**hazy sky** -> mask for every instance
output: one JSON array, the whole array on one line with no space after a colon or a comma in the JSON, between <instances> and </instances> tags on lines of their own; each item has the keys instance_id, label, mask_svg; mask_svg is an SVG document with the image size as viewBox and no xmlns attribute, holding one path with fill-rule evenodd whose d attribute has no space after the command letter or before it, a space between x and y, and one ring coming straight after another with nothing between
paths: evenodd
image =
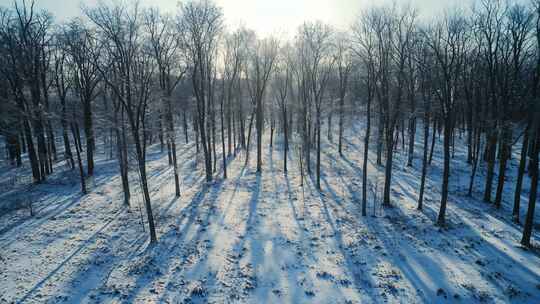
<instances>
[{"instance_id":1,"label":"hazy sky","mask_svg":"<svg viewBox=\"0 0 540 304\"><path fill-rule=\"evenodd\" d=\"M334 25L339 28L346 29L352 22L362 9L372 4L379 4L388 0L215 0L223 8L227 24L232 27L242 24L264 35L271 33L294 32L297 26L307 20L321 20ZM91 6L98 0L35 0L39 7L49 9L59 21L80 14L80 3ZM393 0L398 4L410 2L414 6L418 8L423 16L429 16L439 13L446 7L458 5L465 2L470 4L470 0ZM144 6L158 6L164 11L176 12L178 0L140 0ZM0 4L5 6L11 4L13 0L0 0Z\"/></svg>"}]
</instances>

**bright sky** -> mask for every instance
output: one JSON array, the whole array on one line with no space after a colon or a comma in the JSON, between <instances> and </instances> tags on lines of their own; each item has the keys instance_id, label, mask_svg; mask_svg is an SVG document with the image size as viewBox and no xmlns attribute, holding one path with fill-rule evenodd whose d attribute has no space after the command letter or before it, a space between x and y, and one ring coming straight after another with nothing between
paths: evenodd
<instances>
[{"instance_id":1,"label":"bright sky","mask_svg":"<svg viewBox=\"0 0 540 304\"><path fill-rule=\"evenodd\" d=\"M362 9L373 4L379 4L392 1L398 4L404 4L409 2L420 10L421 15L428 17L441 12L445 8L471 2L470 0L337 0L214 0L223 8L227 24L232 27L243 24L263 35L275 33L288 33L295 32L297 26L308 20L321 20L342 29L347 29ZM57 19L63 20L80 14L80 3L91 6L98 0L35 0L39 7L47 9L53 13ZM158 6L163 11L176 12L178 0L140 0L144 6ZM13 0L0 0L0 4L4 6L10 5Z\"/></svg>"}]
</instances>

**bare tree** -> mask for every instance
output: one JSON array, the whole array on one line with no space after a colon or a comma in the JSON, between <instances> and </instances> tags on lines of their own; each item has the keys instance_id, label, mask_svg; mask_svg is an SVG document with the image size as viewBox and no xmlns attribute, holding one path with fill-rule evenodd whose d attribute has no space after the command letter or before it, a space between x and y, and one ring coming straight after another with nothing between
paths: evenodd
<instances>
[{"instance_id":1,"label":"bare tree","mask_svg":"<svg viewBox=\"0 0 540 304\"><path fill-rule=\"evenodd\" d=\"M98 43L94 33L85 25L79 20L75 20L68 25L64 34L69 55L71 61L74 65L73 81L75 85L75 89L80 99L83 109L84 127L86 142L87 172L89 176L93 176L94 166L94 162L95 140L92 113L92 104L98 94L97 86L100 82L100 74L95 63L99 60L101 47Z\"/></svg>"},{"instance_id":2,"label":"bare tree","mask_svg":"<svg viewBox=\"0 0 540 304\"><path fill-rule=\"evenodd\" d=\"M488 163L487 170L485 191L484 192L484 201L491 202L492 188L494 173L498 137L497 131L499 126L497 117L499 113L498 107L499 101L497 82L497 76L500 71L501 48L502 30L503 19L505 14L503 5L501 0L487 1L489 0L481 0L481 5L475 16L476 26L483 40L482 47L483 58L486 64L487 74L486 73L488 87L486 96L488 104L489 115L487 120L488 126L486 134L486 159Z\"/></svg>"},{"instance_id":3,"label":"bare tree","mask_svg":"<svg viewBox=\"0 0 540 304\"><path fill-rule=\"evenodd\" d=\"M288 170L287 166L287 162L289 146L289 129L290 127L288 121L288 99L290 98L292 87L292 78L293 68L292 47L290 44L286 44L281 47L280 54L277 59L276 64L276 70L273 81L273 88L274 97L278 105L281 116L281 120L284 140L283 149L283 170L286 175Z\"/></svg>"},{"instance_id":4,"label":"bare tree","mask_svg":"<svg viewBox=\"0 0 540 304\"><path fill-rule=\"evenodd\" d=\"M262 172L262 139L264 118L263 105L266 90L271 72L273 71L279 47L277 40L273 38L267 38L255 41L252 51L248 56L246 70L246 82L252 103L255 105L257 138L257 172Z\"/></svg>"},{"instance_id":5,"label":"bare tree","mask_svg":"<svg viewBox=\"0 0 540 304\"><path fill-rule=\"evenodd\" d=\"M65 37L62 32L57 34L54 55L54 79L56 92L61 104L61 117L62 135L64 143L64 151L66 162L68 162L73 170L75 167L68 134L68 122L66 101L69 90L72 89L72 78L69 72L68 65L68 55L66 41Z\"/></svg>"},{"instance_id":6,"label":"bare tree","mask_svg":"<svg viewBox=\"0 0 540 304\"><path fill-rule=\"evenodd\" d=\"M191 1L181 4L181 15L178 24L178 29L182 34L183 43L187 46L187 54L190 61L191 69L191 76L195 96L197 103L196 109L197 115L198 132L201 139L205 161L206 181L212 181L212 160L210 134L211 129L207 117L207 111L211 110L212 103L211 102L214 86L213 78L216 62L216 56L219 39L223 24L223 17L221 9L212 2L208 0L201 0L199 1Z\"/></svg>"},{"instance_id":7,"label":"bare tree","mask_svg":"<svg viewBox=\"0 0 540 304\"><path fill-rule=\"evenodd\" d=\"M181 42L180 38L175 30L172 18L168 15L162 16L157 9L149 9L145 15L145 27L149 34L154 59L158 69L159 86L162 92L162 97L166 113L167 135L167 143L171 150L173 169L174 167L175 192L176 196L180 197L180 189L178 169L176 149L176 136L174 120L174 109L172 100L172 94L175 89L184 76L186 69L182 55Z\"/></svg>"},{"instance_id":8,"label":"bare tree","mask_svg":"<svg viewBox=\"0 0 540 304\"><path fill-rule=\"evenodd\" d=\"M344 129L344 105L346 96L348 91L350 74L351 74L353 65L350 40L346 33L341 33L336 37L335 48L335 62L338 74L338 84L339 106L339 129L338 150L340 155L342 155L343 127Z\"/></svg>"},{"instance_id":9,"label":"bare tree","mask_svg":"<svg viewBox=\"0 0 540 304\"><path fill-rule=\"evenodd\" d=\"M317 153L316 174L317 178L316 186L320 191L320 164L321 144L320 140L321 124L321 109L324 96L334 63L334 58L332 55L332 39L333 31L329 26L319 21L314 23L305 23L300 27L298 39L301 39L300 46L302 70L304 75L303 82L304 89L307 88L307 98L311 100L309 104L315 105L316 115L315 133L317 144ZM309 157L305 160L309 162Z\"/></svg>"},{"instance_id":10,"label":"bare tree","mask_svg":"<svg viewBox=\"0 0 540 304\"><path fill-rule=\"evenodd\" d=\"M120 81L114 82L107 77L101 77L121 103L125 111L133 139L137 161L137 166L147 214L150 234L150 242L154 244L157 240L146 171L146 149L147 139L146 120L151 94L152 81L155 73L150 54L144 51L143 46L145 42L141 30L142 26L141 22L142 14L137 3L132 6L123 7L118 4L110 7L103 5L90 9L85 10L86 15L100 30L100 36L103 40L107 54L106 58L112 61L105 66L113 66ZM99 71L102 76L106 76L108 74L98 62L93 64Z\"/></svg>"},{"instance_id":11,"label":"bare tree","mask_svg":"<svg viewBox=\"0 0 540 304\"><path fill-rule=\"evenodd\" d=\"M376 74L376 61L375 56L376 48L376 44L375 28L377 20L377 11L373 10L367 10L361 17L360 21L354 25L353 30L355 41L354 51L361 61L361 66L364 72L362 76L362 79L366 89L366 128L364 138L364 148L362 172L362 216L367 216L367 170L369 149L371 128L371 107L375 93L377 75Z\"/></svg>"},{"instance_id":12,"label":"bare tree","mask_svg":"<svg viewBox=\"0 0 540 304\"><path fill-rule=\"evenodd\" d=\"M440 103L441 110L441 114L444 124L444 156L443 177L441 195L441 204L437 224L443 226L445 222L446 207L448 198L448 187L450 172L450 148L451 138L455 124L455 110L459 78L462 72L467 43L467 22L461 13L458 10L447 14L443 20L438 23L427 33L426 40L433 53L435 59L434 76L434 88L435 94Z\"/></svg>"}]
</instances>

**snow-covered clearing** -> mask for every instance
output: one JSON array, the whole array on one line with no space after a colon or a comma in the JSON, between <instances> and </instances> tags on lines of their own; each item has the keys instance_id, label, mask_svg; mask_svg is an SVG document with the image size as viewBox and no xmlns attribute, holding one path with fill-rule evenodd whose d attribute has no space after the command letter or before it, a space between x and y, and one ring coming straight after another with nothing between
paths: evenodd
<instances>
[{"instance_id":1,"label":"snow-covered clearing","mask_svg":"<svg viewBox=\"0 0 540 304\"><path fill-rule=\"evenodd\" d=\"M147 227L141 226L140 195L133 195L131 209L124 207L116 162L100 153L91 193L81 198L76 172L67 172L62 162L46 183L32 187L19 184L13 187L5 186L17 171L2 163L0 181L3 185L0 200L6 202L33 200L34 216L30 216L28 207L8 212L0 217L0 302L41 303L45 302L96 303L110 302L139 303L157 302L170 303L380 303L451 303L490 302L540 303L540 259L538 253L518 246L522 227L510 221L516 158L511 163L503 209L497 210L480 200L483 187L483 168L479 169L477 192L470 198L466 196L470 170L465 161L465 150L457 150L453 161L447 227L443 230L433 225L438 211L442 153L440 140L428 176L425 210L419 213L416 208L421 163L420 156L422 145L419 134L414 168L406 168L406 154L402 150L396 151L392 196L393 208L385 209L373 205L375 189L382 193L383 168L376 167L374 154L370 155L368 217L360 216L362 133L360 127L347 133L344 156L340 157L334 144L324 146L322 158L322 193L315 189L313 180L307 179L301 188L295 151L290 155L288 175L282 172L283 153L278 142L271 151L265 143L262 175L255 172L256 150L252 147L250 166L244 167L244 153L229 157L228 180L222 180L220 155L215 182L204 184L202 158L197 160L193 143L184 146L179 139L179 149L182 197L175 199L172 170L167 164L167 155L154 146L149 151L148 171L159 241L155 247L148 247ZM526 207L529 178L525 180L523 211ZM132 175L132 187L136 187L137 177Z\"/></svg>"}]
</instances>

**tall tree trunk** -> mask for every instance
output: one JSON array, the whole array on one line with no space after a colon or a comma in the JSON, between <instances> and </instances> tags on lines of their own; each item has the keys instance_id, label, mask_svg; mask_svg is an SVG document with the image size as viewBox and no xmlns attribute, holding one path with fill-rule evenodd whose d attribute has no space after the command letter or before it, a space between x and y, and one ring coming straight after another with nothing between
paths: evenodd
<instances>
[{"instance_id":1,"label":"tall tree trunk","mask_svg":"<svg viewBox=\"0 0 540 304\"><path fill-rule=\"evenodd\" d=\"M344 112L343 114L344 108L344 97L342 96L340 96L339 105L339 130L338 147L338 151L341 156L342 154L342 150L343 132L343 118ZM370 102L371 101L368 101L368 107Z\"/></svg>"},{"instance_id":2,"label":"tall tree trunk","mask_svg":"<svg viewBox=\"0 0 540 304\"><path fill-rule=\"evenodd\" d=\"M385 123L384 116L380 105L379 108L379 120L378 127L377 148L377 165L382 165L382 157L383 143L384 133Z\"/></svg>"},{"instance_id":3,"label":"tall tree trunk","mask_svg":"<svg viewBox=\"0 0 540 304\"><path fill-rule=\"evenodd\" d=\"M261 172L262 170L262 144L263 122L263 115L262 102L262 98L257 98L256 109L256 118L257 140L257 172Z\"/></svg>"},{"instance_id":4,"label":"tall tree trunk","mask_svg":"<svg viewBox=\"0 0 540 304\"><path fill-rule=\"evenodd\" d=\"M520 206L522 186L524 173L526 164L528 147L529 143L530 121L529 121L523 135L523 141L520 156L520 161L518 169L515 192L514 196L513 217L514 222L519 223L520 219Z\"/></svg>"},{"instance_id":5,"label":"tall tree trunk","mask_svg":"<svg viewBox=\"0 0 540 304\"><path fill-rule=\"evenodd\" d=\"M450 150L452 131L451 120L450 116L445 118L444 135L444 159L443 176L441 196L441 204L439 212L437 221L437 225L441 226L445 226L445 216L447 204L449 183L450 167L450 161L451 155ZM451 113L446 114L451 116Z\"/></svg>"},{"instance_id":6,"label":"tall tree trunk","mask_svg":"<svg viewBox=\"0 0 540 304\"><path fill-rule=\"evenodd\" d=\"M486 181L484 196L483 200L486 202L491 202L492 188L494 173L495 160L496 156L497 136L494 130L490 130L487 141L487 154L486 154L488 166L487 170Z\"/></svg>"},{"instance_id":7,"label":"tall tree trunk","mask_svg":"<svg viewBox=\"0 0 540 304\"><path fill-rule=\"evenodd\" d=\"M194 117L194 130L195 134L196 148L196 153L198 156L200 152L199 135L200 137L199 127L200 123L199 125L198 119L195 115Z\"/></svg>"},{"instance_id":8,"label":"tall tree trunk","mask_svg":"<svg viewBox=\"0 0 540 304\"><path fill-rule=\"evenodd\" d=\"M93 176L94 168L94 154L95 142L93 130L93 123L92 116L91 103L87 98L83 103L84 125L84 129L86 137L86 141L87 167L87 172L89 176Z\"/></svg>"},{"instance_id":9,"label":"tall tree trunk","mask_svg":"<svg viewBox=\"0 0 540 304\"><path fill-rule=\"evenodd\" d=\"M240 126L240 140L242 149L246 149L245 126L244 116L242 103L243 102L239 101L239 113L238 118ZM250 124L251 126L251 121Z\"/></svg>"},{"instance_id":10,"label":"tall tree trunk","mask_svg":"<svg viewBox=\"0 0 540 304\"><path fill-rule=\"evenodd\" d=\"M274 147L273 146L273 138L275 126L275 121L273 115L273 113L271 113L270 131L270 148Z\"/></svg>"},{"instance_id":11,"label":"tall tree trunk","mask_svg":"<svg viewBox=\"0 0 540 304\"><path fill-rule=\"evenodd\" d=\"M531 243L530 241L532 234L534 215L537 196L538 189L539 167L540 139L540 123L539 126L536 128L534 136L531 138L536 138L533 150L533 154L531 160L531 166L528 168L531 172L531 184L530 189L528 206L521 244L527 247L531 247Z\"/></svg>"},{"instance_id":12,"label":"tall tree trunk","mask_svg":"<svg viewBox=\"0 0 540 304\"><path fill-rule=\"evenodd\" d=\"M430 152L428 164L431 165L435 146L436 136L435 137L437 130L437 120L435 117L433 120L433 126L432 139Z\"/></svg>"},{"instance_id":13,"label":"tall tree trunk","mask_svg":"<svg viewBox=\"0 0 540 304\"><path fill-rule=\"evenodd\" d=\"M409 119L409 142L408 159L407 166L412 166L412 162L414 157L415 134L416 134L416 119L414 116ZM410 114L414 115L414 113Z\"/></svg>"},{"instance_id":14,"label":"tall tree trunk","mask_svg":"<svg viewBox=\"0 0 540 304\"><path fill-rule=\"evenodd\" d=\"M165 144L164 140L163 131L163 115L162 110L159 110L157 122L158 136L160 144L160 152L163 153ZM169 144L168 149L169 147L169 165L173 164L172 163L172 161L170 151L170 142L167 144ZM152 142L152 139L149 141ZM153 133L152 131L151 135ZM152 138L152 137L153 136L149 137Z\"/></svg>"},{"instance_id":15,"label":"tall tree trunk","mask_svg":"<svg viewBox=\"0 0 540 304\"><path fill-rule=\"evenodd\" d=\"M77 127L75 122L72 125L72 134L75 144L77 159L79 170L81 186L81 191L83 194L87 194L87 192L85 180L85 176L81 157L81 153L79 148L79 144L77 144L77 141L81 139L77 137L77 133L78 125Z\"/></svg>"},{"instance_id":16,"label":"tall tree trunk","mask_svg":"<svg viewBox=\"0 0 540 304\"><path fill-rule=\"evenodd\" d=\"M362 216L367 216L367 170L368 160L369 144L371 128L371 96L368 92L367 109L367 113L366 122L367 120L366 131L364 141L363 169L362 170ZM340 118L340 132L342 128L342 122ZM343 115L340 112L340 117ZM341 139L341 133L340 135L340 141Z\"/></svg>"},{"instance_id":17,"label":"tall tree trunk","mask_svg":"<svg viewBox=\"0 0 540 304\"><path fill-rule=\"evenodd\" d=\"M330 104L330 108L329 110L327 120L328 118L327 135L327 139L329 142L332 141L332 120L333 108L333 104Z\"/></svg>"},{"instance_id":18,"label":"tall tree trunk","mask_svg":"<svg viewBox=\"0 0 540 304\"><path fill-rule=\"evenodd\" d=\"M287 111L284 104L283 112L283 118L284 146L283 152L284 154L284 165L283 169L286 175L287 171L287 154L289 146L288 135Z\"/></svg>"},{"instance_id":19,"label":"tall tree trunk","mask_svg":"<svg viewBox=\"0 0 540 304\"><path fill-rule=\"evenodd\" d=\"M118 160L122 185L124 196L124 204L128 207L130 204L130 190L128 176L127 150L126 145L124 141L125 135L124 131L120 132L119 126L116 126L115 130L117 139L117 148Z\"/></svg>"},{"instance_id":20,"label":"tall tree trunk","mask_svg":"<svg viewBox=\"0 0 540 304\"><path fill-rule=\"evenodd\" d=\"M385 131L386 135L386 147L387 153L386 157L385 174L384 193L383 198L383 206L390 206L390 194L391 188L392 166L393 162L394 136L394 126L390 122L387 126L387 130Z\"/></svg>"},{"instance_id":21,"label":"tall tree trunk","mask_svg":"<svg viewBox=\"0 0 540 304\"><path fill-rule=\"evenodd\" d=\"M232 105L230 95L230 93L227 97L227 111L226 115L227 125L227 148L228 146L227 152L227 156L230 156L232 153L232 137L234 133L233 134L232 127L232 123L234 118L232 116L233 111L232 110Z\"/></svg>"},{"instance_id":22,"label":"tall tree trunk","mask_svg":"<svg viewBox=\"0 0 540 304\"><path fill-rule=\"evenodd\" d=\"M426 176L427 174L428 159L429 145L429 131L430 127L429 114L426 109L423 125L424 125L424 146L423 151L422 168L420 188L418 201L418 205L417 209L422 211L423 207L424 193Z\"/></svg>"},{"instance_id":23,"label":"tall tree trunk","mask_svg":"<svg viewBox=\"0 0 540 304\"><path fill-rule=\"evenodd\" d=\"M317 139L317 157L316 162L317 160L316 167L316 185L318 190L321 190L320 183L321 160L321 122L320 103L318 107L317 105L316 129L317 135L316 141Z\"/></svg>"},{"instance_id":24,"label":"tall tree trunk","mask_svg":"<svg viewBox=\"0 0 540 304\"><path fill-rule=\"evenodd\" d=\"M32 130L30 124L29 119L23 116L22 121L23 136L20 137L26 142L26 150L25 152L23 148L23 153L26 152L27 151L31 166L32 171L33 181L36 183L41 181L41 174L39 164L34 145L32 138ZM28 113L32 111L26 111L25 108L24 101L19 98L18 96L17 100L17 104L20 111L25 114L30 114Z\"/></svg>"},{"instance_id":25,"label":"tall tree trunk","mask_svg":"<svg viewBox=\"0 0 540 304\"><path fill-rule=\"evenodd\" d=\"M233 146L233 150L234 156L236 156L238 144L237 134L237 126L235 116L235 111L232 111L232 116L231 120L232 122L232 126Z\"/></svg>"},{"instance_id":26,"label":"tall tree trunk","mask_svg":"<svg viewBox=\"0 0 540 304\"><path fill-rule=\"evenodd\" d=\"M61 103L61 120L62 132L64 144L64 151L66 162L70 162L71 169L75 169L75 166L72 153L68 135L67 116L66 102L65 98L62 98Z\"/></svg>"},{"instance_id":27,"label":"tall tree trunk","mask_svg":"<svg viewBox=\"0 0 540 304\"><path fill-rule=\"evenodd\" d=\"M172 104L170 95L166 97L167 112L166 116L168 127L167 138L170 145L171 150L173 170L174 174L175 192L175 197L180 197L180 189L178 167L176 149L176 133L174 125L174 120Z\"/></svg>"},{"instance_id":28,"label":"tall tree trunk","mask_svg":"<svg viewBox=\"0 0 540 304\"><path fill-rule=\"evenodd\" d=\"M47 151L44 133L43 123L42 120L41 115L36 113L36 117L34 119L34 127L37 138L38 151L40 168L41 176L40 180L46 180L46 175L50 173L48 165Z\"/></svg>"},{"instance_id":29,"label":"tall tree trunk","mask_svg":"<svg viewBox=\"0 0 540 304\"><path fill-rule=\"evenodd\" d=\"M467 134L467 163L471 163L473 159L474 148L473 143L474 139L473 124L473 109L472 102L471 100L467 100L467 114L466 112L467 126L468 131Z\"/></svg>"},{"instance_id":30,"label":"tall tree trunk","mask_svg":"<svg viewBox=\"0 0 540 304\"><path fill-rule=\"evenodd\" d=\"M476 129L475 134L476 132L476 138L474 141L474 149L472 152L472 166L473 164L470 180L468 194L468 196L472 196L472 194L474 186L474 182L477 170L479 160L480 156L481 146L481 133L479 129Z\"/></svg>"},{"instance_id":31,"label":"tall tree trunk","mask_svg":"<svg viewBox=\"0 0 540 304\"><path fill-rule=\"evenodd\" d=\"M185 144L187 144L189 143L188 134L188 124L186 114L186 110L184 107L183 114L183 127L185 140Z\"/></svg>"},{"instance_id":32,"label":"tall tree trunk","mask_svg":"<svg viewBox=\"0 0 540 304\"><path fill-rule=\"evenodd\" d=\"M223 171L223 178L227 180L227 167L226 156L227 158L226 152L225 139L224 118L224 111L223 106L224 100L224 96L222 96L220 102L220 111L221 131L221 137L222 151ZM230 137L229 138L229 152L230 150ZM230 132L229 135L230 136Z\"/></svg>"},{"instance_id":33,"label":"tall tree trunk","mask_svg":"<svg viewBox=\"0 0 540 304\"><path fill-rule=\"evenodd\" d=\"M213 172L214 174L217 170L217 162L216 141L216 124L215 105L215 101L213 96L211 99L211 128L212 138L211 136L212 141L211 141L213 160Z\"/></svg>"},{"instance_id":34,"label":"tall tree trunk","mask_svg":"<svg viewBox=\"0 0 540 304\"><path fill-rule=\"evenodd\" d=\"M250 149L250 145L252 129L253 122L255 114L255 112L254 111L251 115L249 125L248 135L247 139L246 152L245 165L247 165L249 161Z\"/></svg>"},{"instance_id":35,"label":"tall tree trunk","mask_svg":"<svg viewBox=\"0 0 540 304\"><path fill-rule=\"evenodd\" d=\"M498 183L496 192L495 205L496 208L500 208L502 203L502 198L505 180L506 166L509 154L510 147L509 142L511 140L511 136L510 130L511 126L510 126L505 123L502 130L503 134L501 136L501 158L499 164L499 170Z\"/></svg>"}]
</instances>

